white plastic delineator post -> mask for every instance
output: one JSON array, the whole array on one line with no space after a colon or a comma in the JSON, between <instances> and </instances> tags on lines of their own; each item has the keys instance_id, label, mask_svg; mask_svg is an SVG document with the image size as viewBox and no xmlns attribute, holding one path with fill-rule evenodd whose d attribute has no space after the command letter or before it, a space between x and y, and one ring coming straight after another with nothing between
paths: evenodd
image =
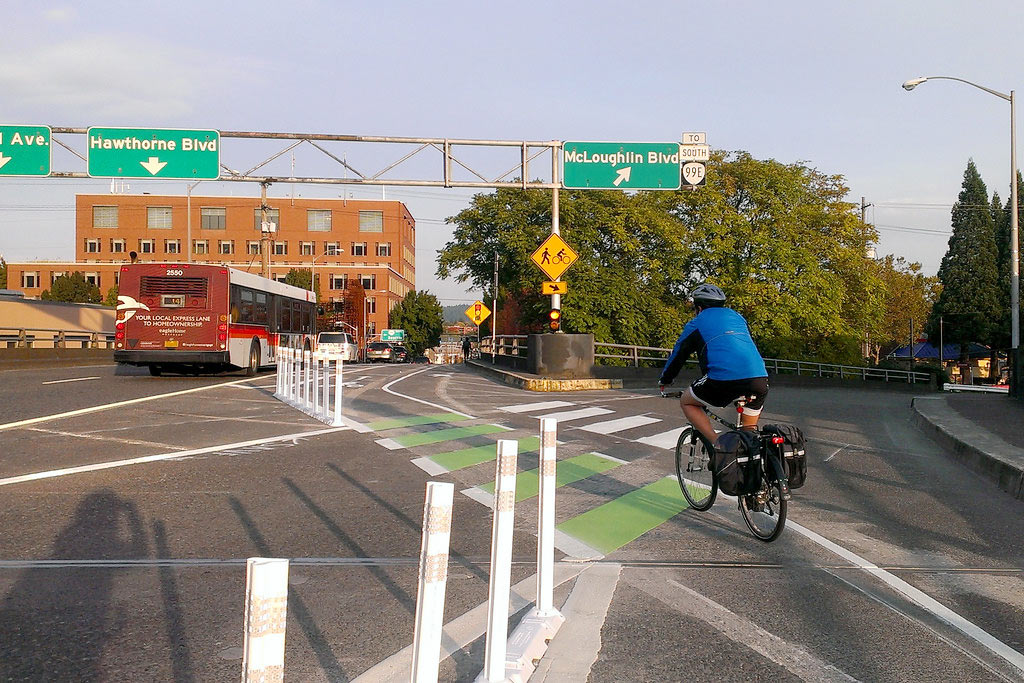
<instances>
[{"instance_id":1,"label":"white plastic delineator post","mask_svg":"<svg viewBox=\"0 0 1024 683\"><path fill-rule=\"evenodd\" d=\"M418 589L415 618L415 627L412 653L413 657L411 683L434 683L438 680L449 550L454 487L452 483L428 482L426 486L426 498L424 507Z\"/></svg>"},{"instance_id":2,"label":"white plastic delineator post","mask_svg":"<svg viewBox=\"0 0 1024 683\"><path fill-rule=\"evenodd\" d=\"M556 444L557 421L553 418L543 418L540 423L540 473L538 507L537 588L535 609L523 617L508 640L506 655L506 678L514 683L524 683L528 681L551 641L565 621L564 616L553 606L554 535L556 479Z\"/></svg>"},{"instance_id":3,"label":"white plastic delineator post","mask_svg":"<svg viewBox=\"0 0 1024 683\"><path fill-rule=\"evenodd\" d=\"M323 362L323 380L321 405L322 409L322 415L317 417L325 422L330 422L332 416L332 412L330 408L330 380L331 376L330 367L330 358L325 356Z\"/></svg>"},{"instance_id":4,"label":"white plastic delineator post","mask_svg":"<svg viewBox=\"0 0 1024 683\"><path fill-rule=\"evenodd\" d=\"M497 449L488 606L484 669L477 681L497 683L506 679L507 626L510 589L518 442L514 440L498 440Z\"/></svg>"},{"instance_id":5,"label":"white plastic delineator post","mask_svg":"<svg viewBox=\"0 0 1024 683\"><path fill-rule=\"evenodd\" d=\"M320 377L320 370L321 356L315 352L312 357L311 393L310 400L310 410L313 417L319 417L320 401L321 394L319 385Z\"/></svg>"},{"instance_id":6,"label":"white plastic delineator post","mask_svg":"<svg viewBox=\"0 0 1024 683\"><path fill-rule=\"evenodd\" d=\"M300 406L302 410L307 411L310 403L309 390L309 378L311 374L311 361L309 353L304 350L302 352L302 375L301 402Z\"/></svg>"},{"instance_id":7,"label":"white plastic delineator post","mask_svg":"<svg viewBox=\"0 0 1024 683\"><path fill-rule=\"evenodd\" d=\"M343 384L342 380L343 374L343 361L341 355L336 359L335 366L334 406L333 426L342 426L342 396Z\"/></svg>"},{"instance_id":8,"label":"white plastic delineator post","mask_svg":"<svg viewBox=\"0 0 1024 683\"><path fill-rule=\"evenodd\" d=\"M282 374L281 359L282 359L280 346L275 346L275 376L276 382L274 396L280 399L282 392Z\"/></svg>"},{"instance_id":9,"label":"white plastic delineator post","mask_svg":"<svg viewBox=\"0 0 1024 683\"><path fill-rule=\"evenodd\" d=\"M283 681L287 608L288 559L248 558L246 568L246 596L244 620L244 635L242 681L246 683L258 681L274 682Z\"/></svg>"}]
</instances>

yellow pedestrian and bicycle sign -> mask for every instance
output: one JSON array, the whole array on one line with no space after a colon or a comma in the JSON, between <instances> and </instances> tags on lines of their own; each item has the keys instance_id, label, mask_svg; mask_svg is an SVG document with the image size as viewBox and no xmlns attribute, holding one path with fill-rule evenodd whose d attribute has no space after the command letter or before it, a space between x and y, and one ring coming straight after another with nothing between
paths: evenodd
<instances>
[{"instance_id":1,"label":"yellow pedestrian and bicycle sign","mask_svg":"<svg viewBox=\"0 0 1024 683\"><path fill-rule=\"evenodd\" d=\"M556 234L551 234L531 256L532 261L552 280L557 280L578 258L576 252Z\"/></svg>"},{"instance_id":2,"label":"yellow pedestrian and bicycle sign","mask_svg":"<svg viewBox=\"0 0 1024 683\"><path fill-rule=\"evenodd\" d=\"M490 309L482 302L478 300L463 312L473 323L479 326L491 313Z\"/></svg>"}]
</instances>

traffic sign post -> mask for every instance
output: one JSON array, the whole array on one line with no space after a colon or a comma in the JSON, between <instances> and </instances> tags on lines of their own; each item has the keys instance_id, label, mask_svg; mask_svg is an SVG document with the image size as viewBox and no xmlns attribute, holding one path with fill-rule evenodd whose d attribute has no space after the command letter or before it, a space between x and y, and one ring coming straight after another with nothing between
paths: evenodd
<instances>
[{"instance_id":1,"label":"traffic sign post","mask_svg":"<svg viewBox=\"0 0 1024 683\"><path fill-rule=\"evenodd\" d=\"M217 179L220 174L220 132L212 130L103 128L91 126L87 133L88 175L92 177L113 177L179 179Z\"/></svg>"},{"instance_id":2,"label":"traffic sign post","mask_svg":"<svg viewBox=\"0 0 1024 683\"><path fill-rule=\"evenodd\" d=\"M463 312L475 325L479 326L491 313L490 309L482 302L478 300Z\"/></svg>"},{"instance_id":3,"label":"traffic sign post","mask_svg":"<svg viewBox=\"0 0 1024 683\"><path fill-rule=\"evenodd\" d=\"M0 176L48 176L51 171L51 130L48 126L21 125L0 125Z\"/></svg>"},{"instance_id":4,"label":"traffic sign post","mask_svg":"<svg viewBox=\"0 0 1024 683\"><path fill-rule=\"evenodd\" d=\"M562 184L565 189L676 190L680 188L680 144L675 142L633 143L595 142L563 142L562 153Z\"/></svg>"},{"instance_id":5,"label":"traffic sign post","mask_svg":"<svg viewBox=\"0 0 1024 683\"><path fill-rule=\"evenodd\" d=\"M562 274L579 258L576 253L558 234L550 234L531 256L531 260L552 280L558 280ZM679 174L678 168L675 173L678 179Z\"/></svg>"}]
</instances>

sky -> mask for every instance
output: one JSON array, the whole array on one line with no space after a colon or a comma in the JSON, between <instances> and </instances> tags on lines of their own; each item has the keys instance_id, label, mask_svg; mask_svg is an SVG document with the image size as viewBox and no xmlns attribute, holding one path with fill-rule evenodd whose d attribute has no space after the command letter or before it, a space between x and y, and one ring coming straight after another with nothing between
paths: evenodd
<instances>
[{"instance_id":1,"label":"sky","mask_svg":"<svg viewBox=\"0 0 1024 683\"><path fill-rule=\"evenodd\" d=\"M677 141L684 131L705 131L710 146L808 166L845 177L851 203L870 202L867 217L880 231L877 253L904 256L934 274L947 247L951 214L968 160L973 159L989 189L1008 199L1010 178L1010 103L960 82L930 81L907 93L899 85L917 76L954 76L1006 93L1024 84L1024 44L1016 34L1024 24L1024 4L1007 0L973 3L932 0L837 2L739 0L702 3L671 1L390 2L312 1L227 3L120 1L40 2L8 3L0 49L0 123L75 127L114 126L505 140ZM74 258L74 194L111 191L109 179L0 178L0 253L9 261ZM380 198L403 200L417 220L417 288L435 294L447 305L471 301L481 294L434 276L436 253L452 236L445 219L468 206L474 191L462 189L355 186L273 185L270 196ZM351 144L330 148L360 170L380 170L411 150ZM222 161L254 165L284 147L281 143L246 144L222 140ZM341 175L341 169L307 145L295 150L296 175ZM208 182L196 186L192 194L258 196L258 184ZM128 181L131 193L185 194L185 181ZM469 157L496 176L516 162L483 154ZM84 171L84 164L57 149L53 168ZM416 157L401 173L432 173L431 157ZM290 152L266 168L279 176L290 173ZM562 232L571 244L571 225Z\"/></svg>"}]
</instances>

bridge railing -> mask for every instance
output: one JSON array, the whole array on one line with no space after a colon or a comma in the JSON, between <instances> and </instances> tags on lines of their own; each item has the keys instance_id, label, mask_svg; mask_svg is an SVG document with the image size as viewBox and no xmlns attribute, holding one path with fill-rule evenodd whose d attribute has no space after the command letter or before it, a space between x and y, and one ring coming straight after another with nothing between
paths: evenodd
<instances>
[{"instance_id":1,"label":"bridge railing","mask_svg":"<svg viewBox=\"0 0 1024 683\"><path fill-rule=\"evenodd\" d=\"M93 330L48 328L14 327L0 327L0 348L84 348L113 349L115 336L113 332L97 332Z\"/></svg>"},{"instance_id":2,"label":"bridge railing","mask_svg":"<svg viewBox=\"0 0 1024 683\"><path fill-rule=\"evenodd\" d=\"M903 370L821 363L807 361L765 358L766 367L771 374L801 375L828 378L874 380L915 384L920 383L927 384L930 380L929 373ZM633 367L656 367L662 365L671 353L669 348L594 342L594 357L599 362L603 361L607 364L622 364ZM497 355L527 357L527 335L498 335L495 340ZM491 353L491 338L483 338L481 346L484 353ZM694 366L697 362L692 359L687 363Z\"/></svg>"}]
</instances>

